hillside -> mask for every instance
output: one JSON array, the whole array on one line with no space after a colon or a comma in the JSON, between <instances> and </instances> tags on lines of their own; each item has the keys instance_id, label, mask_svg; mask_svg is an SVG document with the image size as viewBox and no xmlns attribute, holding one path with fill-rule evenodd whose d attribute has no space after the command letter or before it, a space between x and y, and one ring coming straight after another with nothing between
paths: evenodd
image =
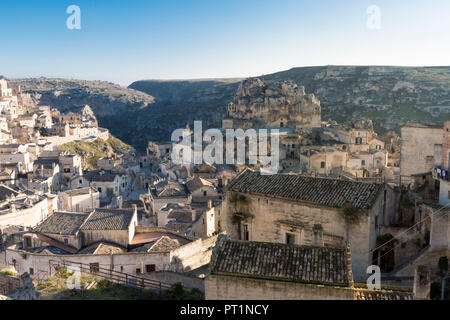
<instances>
[{"instance_id":1,"label":"hillside","mask_svg":"<svg viewBox=\"0 0 450 320\"><path fill-rule=\"evenodd\" d=\"M120 86L109 82L101 81L91 81L67 79L29 78L27 79L8 79L9 83L14 86L20 86L23 92L30 93L33 102L38 105L48 105L63 112L80 112L85 105L89 105L94 112L101 127L109 128L111 133L115 136L122 138L129 133L133 135L135 131L133 120L133 114L141 112L149 113L146 109L151 109L155 101L154 97L142 92Z\"/></svg>"},{"instance_id":2,"label":"hillside","mask_svg":"<svg viewBox=\"0 0 450 320\"><path fill-rule=\"evenodd\" d=\"M156 80L146 80L136 81L126 88L107 82L39 78L14 80L12 84L20 84L23 90L31 93L37 104L50 105L64 111L76 111L86 104L91 106L98 120L100 126L108 128L113 135L140 150L146 147L148 140L169 140L174 129L184 127L195 120L203 120L204 127L220 127L222 118L226 114L227 104L233 99L241 79L215 79L166 81ZM394 67L372 66L320 66L296 68L264 76L264 81L277 80L293 80L299 85L304 85L307 93L314 93L321 102L323 120L331 119L343 122L359 118L371 118L377 131L381 133L390 130L399 131L400 125L412 121L439 123L448 118L450 107L450 67Z\"/></svg>"},{"instance_id":3,"label":"hillside","mask_svg":"<svg viewBox=\"0 0 450 320\"><path fill-rule=\"evenodd\" d=\"M320 66L318 67L300 67L264 76L264 81L277 80L293 80L299 85L304 85L307 93L314 93L321 102L323 120L331 119L343 122L357 118L372 118L376 131L383 133L389 130L399 130L400 125L412 121L420 121L439 123L448 116L450 108L450 67L405 67L361 66ZM240 79L231 79L227 81L221 80L195 81L164 81L144 80L133 83L130 87L155 96L158 107L165 106L166 115L156 114L156 107L151 110L157 119L176 115L174 123L170 123L170 129L183 125L176 119L180 118L208 120L208 125L220 127L220 120L226 112L226 106L232 99ZM162 129L157 129L158 135Z\"/></svg>"},{"instance_id":4,"label":"hillside","mask_svg":"<svg viewBox=\"0 0 450 320\"><path fill-rule=\"evenodd\" d=\"M70 142L59 146L58 148L62 150L66 150L81 156L83 160L83 169L97 169L97 160L103 157L110 156L114 154L119 155L124 154L133 150L131 146L127 145L117 138L112 137L107 140L97 139L93 142L79 141Z\"/></svg>"}]
</instances>

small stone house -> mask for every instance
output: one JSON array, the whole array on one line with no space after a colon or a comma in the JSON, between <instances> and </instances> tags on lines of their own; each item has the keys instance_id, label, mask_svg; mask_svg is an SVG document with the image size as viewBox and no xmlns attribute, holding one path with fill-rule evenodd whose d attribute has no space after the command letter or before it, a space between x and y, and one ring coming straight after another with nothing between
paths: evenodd
<instances>
[{"instance_id":1,"label":"small stone house","mask_svg":"<svg viewBox=\"0 0 450 320\"><path fill-rule=\"evenodd\" d=\"M412 293L410 289L394 290L369 290L362 285L355 286L352 273L350 247L303 246L277 243L237 241L231 241L220 235L211 258L211 262L205 280L205 300L367 300L412 300Z\"/></svg>"},{"instance_id":2,"label":"small stone house","mask_svg":"<svg viewBox=\"0 0 450 320\"><path fill-rule=\"evenodd\" d=\"M232 240L260 241L304 245L335 246L343 246L347 243L351 244L353 255L352 263L354 276L358 280L366 277L366 269L372 262L372 251L376 245L376 239L379 234L381 226L391 224L394 218L394 192L389 186L379 183L370 183L313 177L291 174L264 175L247 169L235 178L228 186L224 204L226 215L225 229Z\"/></svg>"}]
</instances>

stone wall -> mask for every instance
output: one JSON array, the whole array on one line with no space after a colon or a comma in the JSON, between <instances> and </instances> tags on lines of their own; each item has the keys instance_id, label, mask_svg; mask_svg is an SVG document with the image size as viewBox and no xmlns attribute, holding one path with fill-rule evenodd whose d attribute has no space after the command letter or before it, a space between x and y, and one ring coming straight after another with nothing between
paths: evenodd
<instances>
[{"instance_id":1,"label":"stone wall","mask_svg":"<svg viewBox=\"0 0 450 320\"><path fill-rule=\"evenodd\" d=\"M53 210L57 208L57 198L56 197L52 198L47 198L37 203L32 207L24 210L20 210L0 215L0 226L5 226L12 225L28 227L33 227L45 219Z\"/></svg>"},{"instance_id":2,"label":"stone wall","mask_svg":"<svg viewBox=\"0 0 450 320\"><path fill-rule=\"evenodd\" d=\"M229 276L208 275L205 280L205 299L208 300L352 300L354 296L352 288L313 285L279 281L261 280L246 278L237 278Z\"/></svg>"},{"instance_id":3,"label":"stone wall","mask_svg":"<svg viewBox=\"0 0 450 320\"><path fill-rule=\"evenodd\" d=\"M174 264L174 260L179 262L178 265L177 271L184 272L196 269L209 263L211 258L213 248L217 240L218 235L212 237L204 239L198 239L190 243L176 249L171 252L171 260Z\"/></svg>"},{"instance_id":4,"label":"stone wall","mask_svg":"<svg viewBox=\"0 0 450 320\"><path fill-rule=\"evenodd\" d=\"M145 278L170 284L174 284L178 282L182 284L184 288L189 289L197 289L203 292L205 291L204 284L204 279L198 278L199 277L190 276L180 273L168 271L159 271L155 272L149 273L145 275Z\"/></svg>"},{"instance_id":5,"label":"stone wall","mask_svg":"<svg viewBox=\"0 0 450 320\"><path fill-rule=\"evenodd\" d=\"M33 282L28 273L25 273L19 277L7 275L0 273L0 294L5 296L13 300L40 300L40 294L36 292Z\"/></svg>"},{"instance_id":6,"label":"stone wall","mask_svg":"<svg viewBox=\"0 0 450 320\"><path fill-rule=\"evenodd\" d=\"M402 183L407 184L411 181L407 176L431 172L434 165L441 165L443 133L442 127L434 126L419 126L405 126L401 128L401 158L400 167L402 178Z\"/></svg>"}]
</instances>

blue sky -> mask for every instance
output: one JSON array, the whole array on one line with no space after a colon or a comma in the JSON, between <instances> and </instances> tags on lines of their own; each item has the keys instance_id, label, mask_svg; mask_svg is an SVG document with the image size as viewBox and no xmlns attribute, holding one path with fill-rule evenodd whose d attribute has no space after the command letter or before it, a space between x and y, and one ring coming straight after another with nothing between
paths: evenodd
<instances>
[{"instance_id":1,"label":"blue sky","mask_svg":"<svg viewBox=\"0 0 450 320\"><path fill-rule=\"evenodd\" d=\"M0 73L8 77L61 77L94 80L105 80L127 85L136 80L145 79L182 79L224 77L245 77L271 73L299 66L332 65L401 65L405 66L450 65L450 0L407 1L391 0L290 1L286 0L105 0L49 0L43 1L27 0L0 0L0 23L2 27L0 47ZM81 30L68 30L66 8L73 3L81 8ZM371 4L380 7L380 30L369 29L366 24L369 17L367 9Z\"/></svg>"}]
</instances>

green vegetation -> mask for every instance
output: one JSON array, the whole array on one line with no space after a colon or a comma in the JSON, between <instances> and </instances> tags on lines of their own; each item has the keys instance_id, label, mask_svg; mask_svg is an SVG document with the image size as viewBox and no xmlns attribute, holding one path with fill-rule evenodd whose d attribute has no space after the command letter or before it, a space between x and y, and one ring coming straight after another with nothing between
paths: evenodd
<instances>
[{"instance_id":1,"label":"green vegetation","mask_svg":"<svg viewBox=\"0 0 450 320\"><path fill-rule=\"evenodd\" d=\"M204 296L202 292L196 289L187 290L179 283L174 284L170 289L162 292L154 292L140 288L113 283L93 276L86 275L82 275L80 279L81 290L68 289L66 284L67 280L72 274L65 269L61 268L57 273L47 280L40 283L36 286L36 290L42 294L42 299L47 300L203 300ZM89 284L93 284L91 288L86 289Z\"/></svg>"},{"instance_id":2,"label":"green vegetation","mask_svg":"<svg viewBox=\"0 0 450 320\"><path fill-rule=\"evenodd\" d=\"M174 283L170 289L166 291L164 295L167 300L204 300L204 296L202 292L200 290L196 289L187 290L183 287L181 283Z\"/></svg>"},{"instance_id":3,"label":"green vegetation","mask_svg":"<svg viewBox=\"0 0 450 320\"><path fill-rule=\"evenodd\" d=\"M47 131L47 129L41 126L36 126L38 127L34 127L35 132L36 131L40 131L39 132L42 137L47 137L52 135Z\"/></svg>"},{"instance_id":4,"label":"green vegetation","mask_svg":"<svg viewBox=\"0 0 450 320\"><path fill-rule=\"evenodd\" d=\"M0 274L2 274L11 276L15 276L17 275L13 272L8 270L0 270Z\"/></svg>"},{"instance_id":5,"label":"green vegetation","mask_svg":"<svg viewBox=\"0 0 450 320\"><path fill-rule=\"evenodd\" d=\"M118 155L124 154L133 150L133 148L120 140L116 138L112 137L106 140L103 140L99 138L92 142L80 141L76 141L67 143L59 146L60 149L69 151L82 157L85 163L84 168L91 170L97 168L97 161L101 158L109 156Z\"/></svg>"},{"instance_id":6,"label":"green vegetation","mask_svg":"<svg viewBox=\"0 0 450 320\"><path fill-rule=\"evenodd\" d=\"M246 212L234 212L234 213L232 217L232 222L235 224L237 224L241 222L245 222L249 219L253 217L255 217L251 214Z\"/></svg>"},{"instance_id":7,"label":"green vegetation","mask_svg":"<svg viewBox=\"0 0 450 320\"><path fill-rule=\"evenodd\" d=\"M230 196L229 200L231 204L232 203L240 203L244 204L248 203L248 202L247 198L243 195L233 192Z\"/></svg>"},{"instance_id":8,"label":"green vegetation","mask_svg":"<svg viewBox=\"0 0 450 320\"><path fill-rule=\"evenodd\" d=\"M360 216L360 209L351 205L344 207L343 212L345 218L347 222L351 223L355 223L359 222Z\"/></svg>"}]
</instances>

